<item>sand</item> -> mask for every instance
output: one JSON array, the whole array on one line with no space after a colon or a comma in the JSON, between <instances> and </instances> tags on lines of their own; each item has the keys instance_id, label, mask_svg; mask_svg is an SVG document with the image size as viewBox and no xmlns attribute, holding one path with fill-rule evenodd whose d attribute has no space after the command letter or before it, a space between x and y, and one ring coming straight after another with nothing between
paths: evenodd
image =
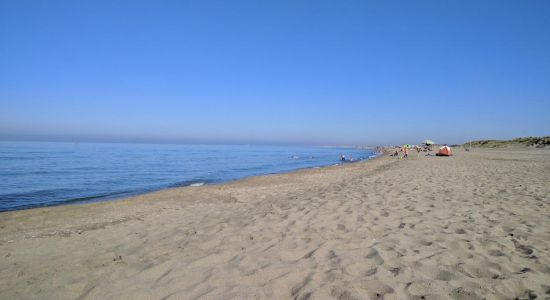
<instances>
[{"instance_id":1,"label":"sand","mask_svg":"<svg viewBox=\"0 0 550 300\"><path fill-rule=\"evenodd\" d=\"M343 166L306 170L285 174L256 177L223 185L171 189L118 201L0 213L0 299L11 299L514 299L550 299L550 150L483 150L477 149L470 152L459 151L451 158L419 156L414 152L407 160L386 156L376 160Z\"/></svg>"}]
</instances>

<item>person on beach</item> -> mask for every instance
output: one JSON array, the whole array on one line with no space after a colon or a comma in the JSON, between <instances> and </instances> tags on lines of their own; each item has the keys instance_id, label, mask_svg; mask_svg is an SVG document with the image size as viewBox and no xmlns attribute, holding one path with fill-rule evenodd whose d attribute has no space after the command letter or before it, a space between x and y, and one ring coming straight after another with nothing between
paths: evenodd
<instances>
[{"instance_id":1,"label":"person on beach","mask_svg":"<svg viewBox=\"0 0 550 300\"><path fill-rule=\"evenodd\" d=\"M346 161L345 155L341 154L340 155L340 160L342 161Z\"/></svg>"},{"instance_id":2,"label":"person on beach","mask_svg":"<svg viewBox=\"0 0 550 300\"><path fill-rule=\"evenodd\" d=\"M408 156L409 148L408 147L404 147L404 158L407 158Z\"/></svg>"}]
</instances>

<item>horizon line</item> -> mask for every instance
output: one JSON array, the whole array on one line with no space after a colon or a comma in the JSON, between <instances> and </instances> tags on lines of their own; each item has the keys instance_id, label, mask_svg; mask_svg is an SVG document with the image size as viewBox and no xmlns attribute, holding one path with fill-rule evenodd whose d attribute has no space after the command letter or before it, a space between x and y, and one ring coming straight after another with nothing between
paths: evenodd
<instances>
[{"instance_id":1,"label":"horizon line","mask_svg":"<svg viewBox=\"0 0 550 300\"><path fill-rule=\"evenodd\" d=\"M123 140L119 141L107 140L80 140L58 139L6 139L0 138L0 142L17 142L40 143L58 143L81 144L79 143L88 144L131 144L154 145L224 145L247 146L298 146L321 147L343 148L356 147L376 147L381 145L373 145L358 143L341 144L319 143L278 142L274 141L208 141L149 141Z\"/></svg>"}]
</instances>

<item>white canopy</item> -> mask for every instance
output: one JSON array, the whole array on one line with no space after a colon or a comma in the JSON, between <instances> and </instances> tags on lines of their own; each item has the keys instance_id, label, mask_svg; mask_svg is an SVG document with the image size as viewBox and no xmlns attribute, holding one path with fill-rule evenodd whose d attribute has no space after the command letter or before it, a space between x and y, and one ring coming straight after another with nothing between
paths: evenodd
<instances>
[{"instance_id":1,"label":"white canopy","mask_svg":"<svg viewBox=\"0 0 550 300\"><path fill-rule=\"evenodd\" d=\"M425 140L423 141L422 142L422 143L427 145L431 145L436 144L431 140Z\"/></svg>"}]
</instances>

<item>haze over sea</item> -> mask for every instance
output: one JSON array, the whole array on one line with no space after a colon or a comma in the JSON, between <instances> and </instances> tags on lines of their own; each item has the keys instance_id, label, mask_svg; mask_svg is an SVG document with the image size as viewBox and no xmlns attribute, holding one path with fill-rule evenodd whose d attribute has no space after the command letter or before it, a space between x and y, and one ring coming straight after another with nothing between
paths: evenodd
<instances>
[{"instance_id":1,"label":"haze over sea","mask_svg":"<svg viewBox=\"0 0 550 300\"><path fill-rule=\"evenodd\" d=\"M331 165L339 163L339 154L352 155L355 160L367 159L376 153L372 150L342 148L282 146L202 145L78 143L15 142L0 142L0 211L14 210L35 207L105 200L172 187L224 182L256 175L286 172L303 168Z\"/></svg>"}]
</instances>

